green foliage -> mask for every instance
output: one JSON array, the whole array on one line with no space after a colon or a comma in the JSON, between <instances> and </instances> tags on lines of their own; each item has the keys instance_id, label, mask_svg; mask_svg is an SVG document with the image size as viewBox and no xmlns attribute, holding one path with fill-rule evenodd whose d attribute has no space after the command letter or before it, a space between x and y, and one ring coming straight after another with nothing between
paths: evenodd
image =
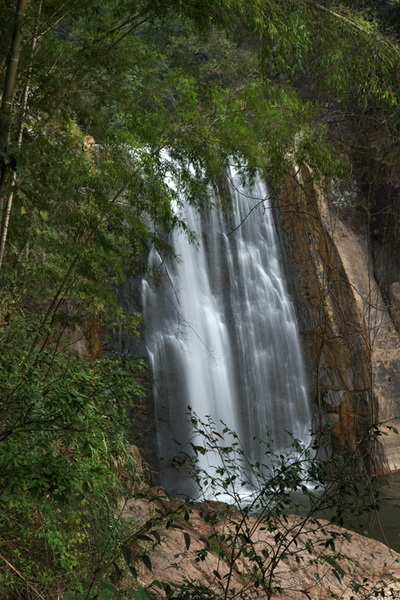
<instances>
[{"instance_id":1,"label":"green foliage","mask_svg":"<svg viewBox=\"0 0 400 600\"><path fill-rule=\"evenodd\" d=\"M163 588L167 598L249 598L255 588L266 599L295 588L289 572L284 566L289 559L301 569L306 569L309 576L315 575L315 585L319 586L320 572L347 586L350 577L352 589L369 598L386 590L388 599L392 597L391 579L374 584L364 577L364 573L357 569L357 561L342 550L342 542L351 540L351 532L336 525L360 529L365 515L378 508L379 498L379 485L377 479L367 476L359 463L359 472L355 467L354 457L327 457L323 449L325 432L314 434L312 443L307 447L294 438L291 446L285 450L274 452L266 434L265 441L259 441L265 453L262 462L253 462L236 435L222 423L216 424L208 417L203 421L190 412L190 421L193 428L193 438L177 457L175 468L184 467L197 484L197 502L189 501L183 511L199 510L203 520L214 532L208 536L206 547L196 552L198 562L204 561L210 552L217 554L221 561L221 572L214 571L217 591L181 576L183 583L172 584L156 581L151 585ZM239 590L231 575L240 572L243 584ZM210 500L228 502L229 506ZM314 589L310 582L309 592L313 593ZM205 500L204 504L196 504L200 500Z\"/></svg>"},{"instance_id":2,"label":"green foliage","mask_svg":"<svg viewBox=\"0 0 400 600\"><path fill-rule=\"evenodd\" d=\"M157 586L164 590L167 600L221 600L222 597L213 590L210 587L195 581L186 580L183 584L171 584L155 582L155 585L160 584ZM134 600L142 600L140 597Z\"/></svg>"},{"instance_id":3,"label":"green foliage","mask_svg":"<svg viewBox=\"0 0 400 600\"><path fill-rule=\"evenodd\" d=\"M103 333L111 326L138 328L139 318L122 313L114 292L129 272L143 272L143 257L152 243L162 253L170 253L167 234L175 227L185 228L173 210L183 192L196 207L207 201L207 187L216 181L232 156L246 175L264 167L275 186L300 163L308 163L317 179L339 172L341 161L332 156L328 127L320 120L327 101L340 111L362 107L374 115L392 152L398 135L398 51L394 41L383 37L371 12L356 13L330 2L261 0L94 0L90 2L47 0L28 3L21 27L22 41L14 84L9 78L18 2L1 2L0 42L4 52L0 60L0 90L10 89L11 102L2 107L0 161L0 245L6 252L1 267L0 364L0 503L3 516L0 582L6 599L43 595L53 596L69 587L86 598L84 589L104 600L117 594L110 582L93 591L109 567L126 532L116 516L117 499L133 490L142 479L126 440L125 410L142 394L139 364L113 357L99 358L101 340L96 348L85 345L90 358L77 354L77 339ZM385 2L389 22L396 15L397 2ZM301 477L292 466L292 485ZM147 595L139 587L132 597Z\"/></svg>"},{"instance_id":4,"label":"green foliage","mask_svg":"<svg viewBox=\"0 0 400 600\"><path fill-rule=\"evenodd\" d=\"M104 566L130 528L118 518L117 503L124 497L133 494L142 480L141 466L126 441L126 407L132 405L143 392L137 381L140 366L131 361L123 365L120 360L108 358L94 360L81 355L53 349L44 349L29 360L30 337L35 330L35 318L25 319L13 314L13 319L1 326L1 340L4 351L0 366L0 387L2 391L0 441L1 448L0 469L0 500L2 519L1 534L3 568L0 577L2 598L17 598L30 590L61 590L66 586L79 585L91 579L93 572Z\"/></svg>"}]
</instances>

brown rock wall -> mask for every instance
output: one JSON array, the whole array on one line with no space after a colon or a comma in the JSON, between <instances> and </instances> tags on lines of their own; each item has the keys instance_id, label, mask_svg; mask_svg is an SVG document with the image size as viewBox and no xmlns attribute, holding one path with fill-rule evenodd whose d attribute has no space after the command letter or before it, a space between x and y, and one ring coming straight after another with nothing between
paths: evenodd
<instances>
[{"instance_id":1,"label":"brown rock wall","mask_svg":"<svg viewBox=\"0 0 400 600\"><path fill-rule=\"evenodd\" d=\"M318 194L306 169L302 169L296 176L287 180L281 192L280 207L279 211L289 268L297 304L301 334L306 352L312 397L318 409L321 421L331 423L331 442L333 451L361 457L367 470L373 469L377 458L372 447L367 442L370 425L377 420L377 407L372 395L372 373L370 340L364 317L357 304L354 290L348 277L324 216L323 198Z\"/></svg>"}]
</instances>

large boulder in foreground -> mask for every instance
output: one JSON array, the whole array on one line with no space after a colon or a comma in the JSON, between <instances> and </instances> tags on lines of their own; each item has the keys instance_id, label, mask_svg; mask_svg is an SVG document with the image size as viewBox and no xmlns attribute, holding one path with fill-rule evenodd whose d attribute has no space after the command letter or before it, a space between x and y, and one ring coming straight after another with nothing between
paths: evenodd
<instances>
[{"instance_id":1,"label":"large boulder in foreground","mask_svg":"<svg viewBox=\"0 0 400 600\"><path fill-rule=\"evenodd\" d=\"M396 600L400 597L400 555L374 540L332 525L326 520L296 516L282 516L277 520L252 517L244 518L241 512L223 503L211 502L195 505L188 514L185 505L176 500L170 500L160 491L150 499L130 500L125 507L125 514L134 518L136 523L141 521L153 529L149 534L158 542L153 545L147 542L146 559L139 562L138 579L151 598L166 598L166 592L154 581L171 585L169 598L235 599L314 600L353 600L380 597ZM176 589L173 595L174 585L189 585L186 591ZM139 555L137 548L131 548L132 556ZM169 520L169 526L160 526Z\"/></svg>"}]
</instances>

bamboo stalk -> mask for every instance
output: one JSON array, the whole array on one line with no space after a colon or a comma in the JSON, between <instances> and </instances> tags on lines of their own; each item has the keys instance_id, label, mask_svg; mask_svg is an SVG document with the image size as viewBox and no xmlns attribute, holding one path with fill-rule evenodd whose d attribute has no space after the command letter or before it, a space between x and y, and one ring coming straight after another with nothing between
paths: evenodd
<instances>
[{"instance_id":1,"label":"bamboo stalk","mask_svg":"<svg viewBox=\"0 0 400 600\"><path fill-rule=\"evenodd\" d=\"M14 94L16 82L17 66L22 39L21 25L24 17L29 0L20 0L17 10L16 23L16 27L19 38L19 42L15 40L15 31L14 33L11 54L11 60L17 51L17 62L15 67L15 71L12 76L13 82L7 82L7 75L6 78L5 90L3 98L3 103L9 106L8 124L6 124L7 129L1 129L0 134L4 136L3 143L3 161L0 185L0 209L4 207L4 202L1 196L4 194L6 185L7 166L4 159L9 142L13 99L10 93ZM17 178L16 171L13 170L9 187L9 191L5 207L5 212L2 216L2 222L0 240L0 271L2 267L9 226L9 224ZM37 38L34 34L31 47L31 62L24 90L22 102L22 108L18 132L17 143L18 150L21 147L23 135L23 124L24 116L27 110L30 85L29 81L32 71L32 63L37 43ZM40 0L36 21L39 19L42 7L42 0ZM3 113L3 104L2 106L2 119L7 117L7 110ZM13 87L11 91L11 83ZM2 183L4 187L2 191Z\"/></svg>"},{"instance_id":2,"label":"bamboo stalk","mask_svg":"<svg viewBox=\"0 0 400 600\"><path fill-rule=\"evenodd\" d=\"M0 211L4 204L4 197L8 172L9 169L6 160L6 156L9 146L12 115L20 53L22 42L22 26L29 0L18 0L16 11L14 26L4 85L0 111L0 159L2 164L0 178Z\"/></svg>"}]
</instances>

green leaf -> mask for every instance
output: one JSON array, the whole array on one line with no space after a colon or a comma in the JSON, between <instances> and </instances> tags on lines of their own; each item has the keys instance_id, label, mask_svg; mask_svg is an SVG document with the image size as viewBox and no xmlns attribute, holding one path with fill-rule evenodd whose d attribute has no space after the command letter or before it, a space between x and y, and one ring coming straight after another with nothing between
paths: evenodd
<instances>
[{"instance_id":1,"label":"green leaf","mask_svg":"<svg viewBox=\"0 0 400 600\"><path fill-rule=\"evenodd\" d=\"M161 537L158 531L154 530L152 530L151 532L150 530L150 535L152 535L154 537L158 544L162 543L161 542Z\"/></svg>"},{"instance_id":2,"label":"green leaf","mask_svg":"<svg viewBox=\"0 0 400 600\"><path fill-rule=\"evenodd\" d=\"M103 581L99 583L99 587L102 589L113 592L114 593L119 593L117 588L112 584L108 582L104 581Z\"/></svg>"},{"instance_id":3,"label":"green leaf","mask_svg":"<svg viewBox=\"0 0 400 600\"><path fill-rule=\"evenodd\" d=\"M115 586L108 582L103 581L99 583L99 586L102 590L98 596L98 600L112 600L120 598L120 592Z\"/></svg>"},{"instance_id":4,"label":"green leaf","mask_svg":"<svg viewBox=\"0 0 400 600\"><path fill-rule=\"evenodd\" d=\"M183 532L185 542L186 550L189 550L191 542L191 538L188 532Z\"/></svg>"},{"instance_id":5,"label":"green leaf","mask_svg":"<svg viewBox=\"0 0 400 600\"><path fill-rule=\"evenodd\" d=\"M152 571L152 566L151 561L148 555L145 554L141 556L141 559L144 564L149 571Z\"/></svg>"},{"instance_id":6,"label":"green leaf","mask_svg":"<svg viewBox=\"0 0 400 600\"><path fill-rule=\"evenodd\" d=\"M130 567L132 554L130 548L126 546L123 546L122 549L123 556L127 565Z\"/></svg>"},{"instance_id":7,"label":"green leaf","mask_svg":"<svg viewBox=\"0 0 400 600\"><path fill-rule=\"evenodd\" d=\"M147 591L143 586L139 585L137 589L129 588L126 590L128 594L132 600L151 600L151 597Z\"/></svg>"}]
</instances>

